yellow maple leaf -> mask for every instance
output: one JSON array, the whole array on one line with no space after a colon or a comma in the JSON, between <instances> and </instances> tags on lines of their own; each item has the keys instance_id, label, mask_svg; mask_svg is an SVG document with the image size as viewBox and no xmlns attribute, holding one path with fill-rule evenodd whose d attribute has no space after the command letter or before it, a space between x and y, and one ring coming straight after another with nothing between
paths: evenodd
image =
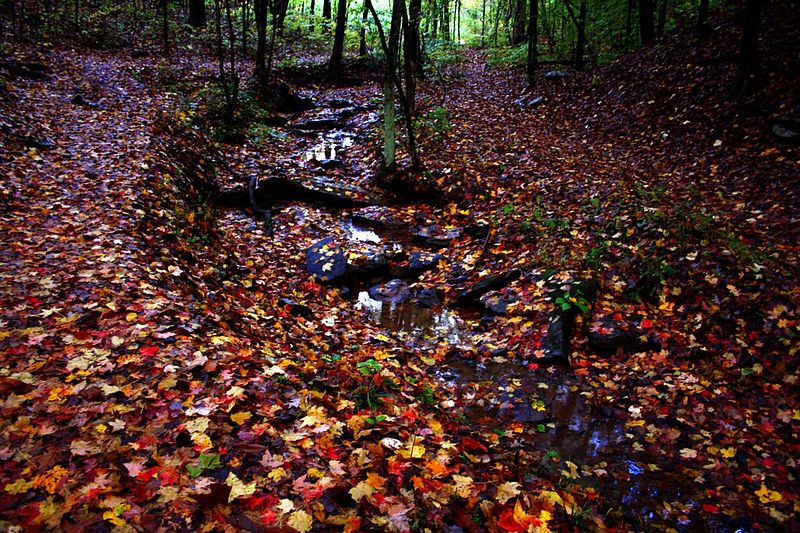
<instances>
[{"instance_id":1,"label":"yellow maple leaf","mask_svg":"<svg viewBox=\"0 0 800 533\"><path fill-rule=\"evenodd\" d=\"M355 502L359 502L363 497L368 497L378 491L370 485L365 481L361 481L354 487L350 489L349 493Z\"/></svg>"},{"instance_id":2,"label":"yellow maple leaf","mask_svg":"<svg viewBox=\"0 0 800 533\"><path fill-rule=\"evenodd\" d=\"M225 484L231 487L231 491L228 498L228 503L241 496L248 496L253 494L256 490L256 481L246 484L242 481L231 471L226 478Z\"/></svg>"},{"instance_id":3,"label":"yellow maple leaf","mask_svg":"<svg viewBox=\"0 0 800 533\"><path fill-rule=\"evenodd\" d=\"M285 477L286 477L287 473L282 467L278 467L271 470L268 475L269 478L276 482Z\"/></svg>"},{"instance_id":4,"label":"yellow maple leaf","mask_svg":"<svg viewBox=\"0 0 800 533\"><path fill-rule=\"evenodd\" d=\"M253 416L250 412L238 412L230 416L231 420L235 422L238 425L242 425Z\"/></svg>"},{"instance_id":5,"label":"yellow maple leaf","mask_svg":"<svg viewBox=\"0 0 800 533\"><path fill-rule=\"evenodd\" d=\"M300 533L306 533L312 529L313 519L311 515L305 511L299 510L292 513L286 524L295 529Z\"/></svg>"},{"instance_id":6,"label":"yellow maple leaf","mask_svg":"<svg viewBox=\"0 0 800 533\"><path fill-rule=\"evenodd\" d=\"M732 458L734 457L736 453L736 449L733 447L727 447L729 448L724 448L720 450L722 457L727 458Z\"/></svg>"},{"instance_id":7,"label":"yellow maple leaf","mask_svg":"<svg viewBox=\"0 0 800 533\"><path fill-rule=\"evenodd\" d=\"M755 493L763 504L778 502L783 499L782 495L776 491L769 490L766 485L762 483L761 488L757 491Z\"/></svg>"},{"instance_id":8,"label":"yellow maple leaf","mask_svg":"<svg viewBox=\"0 0 800 533\"><path fill-rule=\"evenodd\" d=\"M520 484L517 482L505 482L499 486L496 495L495 493L495 498L499 503L504 504L510 499L520 494Z\"/></svg>"}]
</instances>

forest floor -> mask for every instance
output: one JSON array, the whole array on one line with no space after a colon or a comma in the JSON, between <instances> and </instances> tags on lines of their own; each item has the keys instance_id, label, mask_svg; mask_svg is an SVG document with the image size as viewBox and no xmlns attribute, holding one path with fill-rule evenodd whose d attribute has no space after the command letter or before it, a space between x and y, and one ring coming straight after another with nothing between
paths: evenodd
<instances>
[{"instance_id":1,"label":"forest floor","mask_svg":"<svg viewBox=\"0 0 800 533\"><path fill-rule=\"evenodd\" d=\"M328 201L274 198L273 236L250 210L224 207L213 200L255 174L340 184L377 193L379 85L373 81L346 86L293 79L293 89L321 104L310 111L249 129L241 144L214 143L194 124L207 109L192 107L206 73L185 55L170 61L94 51L15 49L16 60L48 64L48 79L7 78L0 92L0 488L0 525L7 530L339 530L528 531L549 529L723 531L797 530L800 526L798 471L800 307L800 153L771 134L771 125L800 111L791 73L800 72L791 17L772 12L765 23L763 68L755 87L738 99L725 98L735 72L735 32L721 19L712 47L689 46L691 35L677 33L588 75L568 72L528 90L520 72L486 67L484 54L470 51L420 87L419 124L424 173L388 177L413 183L414 190L379 207L331 206ZM325 274L346 259L349 270L328 284L309 274L306 250L325 237L333 237L319 266ZM467 298L458 295L487 278L497 282ZM332 119L325 130L312 129L308 120Z\"/></svg>"}]
</instances>

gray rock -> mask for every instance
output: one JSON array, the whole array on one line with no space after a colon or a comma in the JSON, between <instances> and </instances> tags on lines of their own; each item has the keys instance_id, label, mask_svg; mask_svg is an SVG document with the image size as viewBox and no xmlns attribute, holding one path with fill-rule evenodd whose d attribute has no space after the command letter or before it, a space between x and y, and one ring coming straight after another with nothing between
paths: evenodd
<instances>
[{"instance_id":1,"label":"gray rock","mask_svg":"<svg viewBox=\"0 0 800 533\"><path fill-rule=\"evenodd\" d=\"M401 303L407 300L411 295L409 287L405 281L398 279L394 279L384 284L370 288L368 292L370 297L375 300L390 303Z\"/></svg>"},{"instance_id":2,"label":"gray rock","mask_svg":"<svg viewBox=\"0 0 800 533\"><path fill-rule=\"evenodd\" d=\"M459 294L456 299L455 303L459 305L475 305L479 300L482 295L492 290L497 290L504 287L521 276L521 271L518 269L511 269L511 270L501 273L488 276L476 282Z\"/></svg>"},{"instance_id":3,"label":"gray rock","mask_svg":"<svg viewBox=\"0 0 800 533\"><path fill-rule=\"evenodd\" d=\"M324 281L331 281L340 277L344 276L347 270L347 261L344 253L332 237L326 237L313 245L306 250L306 263L308 272Z\"/></svg>"}]
</instances>

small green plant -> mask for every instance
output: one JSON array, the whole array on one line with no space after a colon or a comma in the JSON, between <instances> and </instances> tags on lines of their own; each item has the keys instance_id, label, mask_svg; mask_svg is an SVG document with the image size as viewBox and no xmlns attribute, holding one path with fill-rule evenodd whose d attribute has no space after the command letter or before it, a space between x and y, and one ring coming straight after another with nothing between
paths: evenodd
<instances>
[{"instance_id":1,"label":"small green plant","mask_svg":"<svg viewBox=\"0 0 800 533\"><path fill-rule=\"evenodd\" d=\"M434 140L439 141L442 139L443 134L450 130L452 126L449 119L449 110L443 106L430 109L421 119L422 124L433 132Z\"/></svg>"},{"instance_id":2,"label":"small green plant","mask_svg":"<svg viewBox=\"0 0 800 533\"><path fill-rule=\"evenodd\" d=\"M377 373L382 370L382 366L379 362L372 358L365 361L359 362L356 366L360 373L364 375L372 375Z\"/></svg>"},{"instance_id":3,"label":"small green plant","mask_svg":"<svg viewBox=\"0 0 800 533\"><path fill-rule=\"evenodd\" d=\"M513 204L509 203L508 203L504 205L503 205L501 209L502 214L507 216L516 214L516 208Z\"/></svg>"},{"instance_id":4,"label":"small green plant","mask_svg":"<svg viewBox=\"0 0 800 533\"><path fill-rule=\"evenodd\" d=\"M219 468L222 466L221 462L220 455L215 453L216 454L200 454L197 465L186 465L186 469L191 477L197 477L207 470L211 470Z\"/></svg>"},{"instance_id":5,"label":"small green plant","mask_svg":"<svg viewBox=\"0 0 800 533\"><path fill-rule=\"evenodd\" d=\"M568 311L576 307L582 314L588 313L590 306L588 301L580 291L576 291L575 295L571 295L570 291L566 291L563 295L556 298L555 303L560 306L562 311Z\"/></svg>"},{"instance_id":6,"label":"small green plant","mask_svg":"<svg viewBox=\"0 0 800 533\"><path fill-rule=\"evenodd\" d=\"M426 384L423 388L423 390L418 398L423 403L429 405L436 405L436 400L433 389L430 385Z\"/></svg>"}]
</instances>

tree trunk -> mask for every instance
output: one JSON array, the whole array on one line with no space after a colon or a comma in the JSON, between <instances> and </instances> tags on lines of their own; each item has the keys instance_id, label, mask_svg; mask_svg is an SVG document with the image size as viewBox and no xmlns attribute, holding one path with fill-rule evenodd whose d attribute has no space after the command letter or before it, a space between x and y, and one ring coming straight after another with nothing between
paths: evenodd
<instances>
[{"instance_id":1,"label":"tree trunk","mask_svg":"<svg viewBox=\"0 0 800 533\"><path fill-rule=\"evenodd\" d=\"M537 0L530 0L530 8L528 30L527 72L529 86L535 86L536 73L538 69L538 5Z\"/></svg>"},{"instance_id":2,"label":"tree trunk","mask_svg":"<svg viewBox=\"0 0 800 533\"><path fill-rule=\"evenodd\" d=\"M626 51L630 49L631 45L632 35L633 30L632 28L633 12L634 0L628 0L627 5L626 13L625 32L625 37L624 48Z\"/></svg>"},{"instance_id":3,"label":"tree trunk","mask_svg":"<svg viewBox=\"0 0 800 533\"><path fill-rule=\"evenodd\" d=\"M658 15L657 26L657 31L658 35L662 35L664 31L666 22L666 15L667 13L669 0L660 0Z\"/></svg>"},{"instance_id":4,"label":"tree trunk","mask_svg":"<svg viewBox=\"0 0 800 533\"><path fill-rule=\"evenodd\" d=\"M740 55L738 64L737 75L733 90L733 95L737 96L743 93L747 89L751 76L755 73L758 62L758 50L757 45L761 14L761 0L747 0L745 18L740 49Z\"/></svg>"},{"instance_id":5,"label":"tree trunk","mask_svg":"<svg viewBox=\"0 0 800 533\"><path fill-rule=\"evenodd\" d=\"M337 73L341 68L344 46L345 31L347 20L347 5L346 0L338 0L336 25L335 30L333 47L329 65L331 73Z\"/></svg>"},{"instance_id":6,"label":"tree trunk","mask_svg":"<svg viewBox=\"0 0 800 533\"><path fill-rule=\"evenodd\" d=\"M639 10L640 34L642 44L649 42L655 37L654 16L654 7L653 0L638 0Z\"/></svg>"},{"instance_id":7,"label":"tree trunk","mask_svg":"<svg viewBox=\"0 0 800 533\"><path fill-rule=\"evenodd\" d=\"M282 30L285 25L285 19L287 15L289 3L289 0L275 0L273 6L274 11L273 15L275 22L275 26L278 30Z\"/></svg>"},{"instance_id":8,"label":"tree trunk","mask_svg":"<svg viewBox=\"0 0 800 533\"><path fill-rule=\"evenodd\" d=\"M366 28L368 21L368 11L366 3L366 0L364 0L363 5L360 33L359 44L359 57L367 57L366 32Z\"/></svg>"},{"instance_id":9,"label":"tree trunk","mask_svg":"<svg viewBox=\"0 0 800 533\"><path fill-rule=\"evenodd\" d=\"M516 0L514 16L514 21L511 44L515 46L525 42L526 31L525 30L525 22L526 0Z\"/></svg>"},{"instance_id":10,"label":"tree trunk","mask_svg":"<svg viewBox=\"0 0 800 533\"><path fill-rule=\"evenodd\" d=\"M254 0L254 12L257 35L257 42L255 66L255 72L259 87L259 92L263 95L269 80L266 64L267 46L267 20L269 0Z\"/></svg>"},{"instance_id":11,"label":"tree trunk","mask_svg":"<svg viewBox=\"0 0 800 533\"><path fill-rule=\"evenodd\" d=\"M450 41L451 34L450 31L450 20L449 16L450 9L449 0L442 0L441 7L440 15L441 19L440 28L440 34L442 35L442 39L446 41Z\"/></svg>"},{"instance_id":12,"label":"tree trunk","mask_svg":"<svg viewBox=\"0 0 800 533\"><path fill-rule=\"evenodd\" d=\"M422 0L409 0L409 26L405 37L406 55L406 59L409 63L413 75L421 75L423 72L422 54L420 40L420 25L422 18Z\"/></svg>"},{"instance_id":13,"label":"tree trunk","mask_svg":"<svg viewBox=\"0 0 800 533\"><path fill-rule=\"evenodd\" d=\"M394 170L396 163L396 116L395 97L394 68L398 54L400 31L399 0L394 0L389 36L388 46L387 69L392 71L386 73L384 87L384 167L388 170Z\"/></svg>"},{"instance_id":14,"label":"tree trunk","mask_svg":"<svg viewBox=\"0 0 800 533\"><path fill-rule=\"evenodd\" d=\"M327 21L330 21L332 12L331 5L331 0L324 0L323 4L322 17L324 19Z\"/></svg>"},{"instance_id":15,"label":"tree trunk","mask_svg":"<svg viewBox=\"0 0 800 533\"><path fill-rule=\"evenodd\" d=\"M168 0L161 0L162 14L162 31L163 47L165 56L169 56L171 52L170 48L169 37L169 29L168 6Z\"/></svg>"},{"instance_id":16,"label":"tree trunk","mask_svg":"<svg viewBox=\"0 0 800 533\"><path fill-rule=\"evenodd\" d=\"M200 28L206 25L206 9L205 0L189 0L188 24L195 28Z\"/></svg>"},{"instance_id":17,"label":"tree trunk","mask_svg":"<svg viewBox=\"0 0 800 533\"><path fill-rule=\"evenodd\" d=\"M705 40L710 34L710 30L708 21L709 15L709 0L700 0L698 11L697 34L698 40L701 41Z\"/></svg>"},{"instance_id":18,"label":"tree trunk","mask_svg":"<svg viewBox=\"0 0 800 533\"><path fill-rule=\"evenodd\" d=\"M585 69L585 59L586 35L585 30L587 14L587 0L581 0L579 10L577 29L577 38L575 62L576 64L576 70L581 71Z\"/></svg>"}]
</instances>

